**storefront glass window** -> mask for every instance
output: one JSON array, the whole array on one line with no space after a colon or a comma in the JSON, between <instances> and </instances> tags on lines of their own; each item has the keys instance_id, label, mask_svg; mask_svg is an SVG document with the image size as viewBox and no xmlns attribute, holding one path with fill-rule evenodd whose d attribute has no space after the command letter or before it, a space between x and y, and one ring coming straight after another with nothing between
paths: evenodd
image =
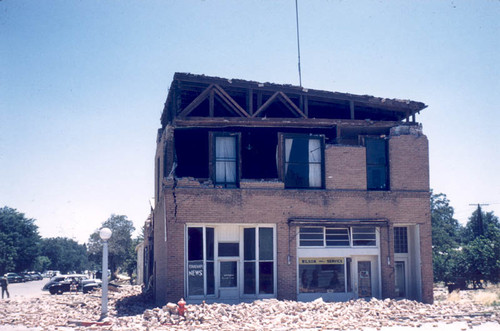
<instances>
[{"instance_id":1,"label":"storefront glass window","mask_svg":"<svg viewBox=\"0 0 500 331\"><path fill-rule=\"evenodd\" d=\"M187 265L188 281L188 295L205 295L205 288L206 290L206 294L214 294L215 287L214 270L214 228L192 227L188 227L188 261ZM205 234L205 248L203 244L204 238Z\"/></svg>"},{"instance_id":2,"label":"storefront glass window","mask_svg":"<svg viewBox=\"0 0 500 331\"><path fill-rule=\"evenodd\" d=\"M337 293L346 291L345 284L345 264L299 264L300 286L300 293Z\"/></svg>"}]
</instances>

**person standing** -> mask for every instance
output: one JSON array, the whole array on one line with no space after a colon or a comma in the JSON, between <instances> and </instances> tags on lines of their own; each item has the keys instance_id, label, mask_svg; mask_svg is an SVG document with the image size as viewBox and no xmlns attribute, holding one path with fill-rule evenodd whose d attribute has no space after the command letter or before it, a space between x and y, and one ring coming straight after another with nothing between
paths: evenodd
<instances>
[{"instance_id":1,"label":"person standing","mask_svg":"<svg viewBox=\"0 0 500 331\"><path fill-rule=\"evenodd\" d=\"M7 298L10 298L10 295L8 291L8 281L7 277L0 277L0 284L2 291L2 300L4 297L4 291L7 295Z\"/></svg>"}]
</instances>

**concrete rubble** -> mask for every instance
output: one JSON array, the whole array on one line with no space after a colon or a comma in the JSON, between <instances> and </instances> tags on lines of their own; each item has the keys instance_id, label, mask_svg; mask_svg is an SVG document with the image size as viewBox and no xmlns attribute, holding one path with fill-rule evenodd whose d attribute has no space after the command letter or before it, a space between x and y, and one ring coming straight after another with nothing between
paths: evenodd
<instances>
[{"instance_id":1,"label":"concrete rubble","mask_svg":"<svg viewBox=\"0 0 500 331\"><path fill-rule=\"evenodd\" d=\"M162 307L154 307L147 303L138 286L121 286L118 292L110 292L109 305L109 325L91 325L87 322L97 322L100 316L101 305L100 292L89 294L42 295L38 298L23 298L0 300L0 325L19 325L46 330L60 330L68 327L78 330L162 330L173 329L206 330L222 329L227 330L277 330L302 329L352 330L366 328L379 328L389 326L406 326L419 327L425 324L464 322L470 327L488 322L500 323L500 307L481 305L469 300L462 300L457 302L439 301L432 305L406 300L354 300L347 302L324 302L320 299L310 302L281 301L274 299L257 300L251 303L243 303L232 305L218 303L208 304L187 305L185 316L179 316L176 303L170 303Z\"/></svg>"}]
</instances>

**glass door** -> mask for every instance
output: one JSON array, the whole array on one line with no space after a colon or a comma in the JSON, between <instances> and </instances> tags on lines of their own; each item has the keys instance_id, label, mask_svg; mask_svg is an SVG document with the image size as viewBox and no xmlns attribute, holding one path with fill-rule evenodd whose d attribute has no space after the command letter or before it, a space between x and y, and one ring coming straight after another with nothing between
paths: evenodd
<instances>
[{"instance_id":1,"label":"glass door","mask_svg":"<svg viewBox=\"0 0 500 331\"><path fill-rule=\"evenodd\" d=\"M373 297L380 298L381 294L381 286L378 256L353 256L351 266L352 281L353 285L352 288L354 297L359 298L369 298Z\"/></svg>"},{"instance_id":2,"label":"glass door","mask_svg":"<svg viewBox=\"0 0 500 331\"><path fill-rule=\"evenodd\" d=\"M358 297L363 298L372 297L372 289L371 261L358 261L357 267L358 271L357 275L358 283Z\"/></svg>"},{"instance_id":3,"label":"glass door","mask_svg":"<svg viewBox=\"0 0 500 331\"><path fill-rule=\"evenodd\" d=\"M405 261L395 261L395 296L398 298L403 298L407 297L406 282L406 266Z\"/></svg>"},{"instance_id":4,"label":"glass door","mask_svg":"<svg viewBox=\"0 0 500 331\"><path fill-rule=\"evenodd\" d=\"M239 243L235 242L225 243L219 242L218 246L219 268L219 297L223 299L235 299L239 297L239 293L238 289L239 285L239 275L238 271L239 263Z\"/></svg>"}]
</instances>

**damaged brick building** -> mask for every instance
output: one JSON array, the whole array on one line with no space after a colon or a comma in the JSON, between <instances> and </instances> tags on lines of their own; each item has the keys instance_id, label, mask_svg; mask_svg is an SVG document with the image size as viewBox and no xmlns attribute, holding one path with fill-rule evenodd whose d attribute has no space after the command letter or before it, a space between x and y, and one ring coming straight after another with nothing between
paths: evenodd
<instances>
[{"instance_id":1,"label":"damaged brick building","mask_svg":"<svg viewBox=\"0 0 500 331\"><path fill-rule=\"evenodd\" d=\"M145 273L158 304L185 298L189 302L213 301L238 302L266 298L313 300L321 296L325 301L340 301L364 297L403 298L432 302L431 225L430 221L428 141L414 117L427 106L420 102L381 98L309 89L294 86L176 73L170 88L161 119L161 127L158 131L155 164L155 201L151 217L146 223Z\"/></svg>"}]
</instances>

